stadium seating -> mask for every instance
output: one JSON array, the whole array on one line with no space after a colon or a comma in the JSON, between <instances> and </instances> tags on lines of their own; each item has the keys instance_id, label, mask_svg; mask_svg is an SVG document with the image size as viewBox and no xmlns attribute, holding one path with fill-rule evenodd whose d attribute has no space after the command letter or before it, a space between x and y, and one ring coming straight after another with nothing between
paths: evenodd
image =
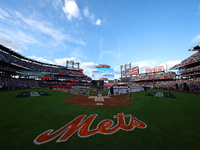
<instances>
[{"instance_id":1,"label":"stadium seating","mask_svg":"<svg viewBox=\"0 0 200 150\"><path fill-rule=\"evenodd\" d=\"M13 89L27 88L36 87L46 87L52 85L88 85L91 78L84 74L82 69L77 68L73 68L69 69L67 67L39 62L25 57L1 45L0 46L0 90Z\"/></svg>"},{"instance_id":2,"label":"stadium seating","mask_svg":"<svg viewBox=\"0 0 200 150\"><path fill-rule=\"evenodd\" d=\"M177 74L174 72L170 71L166 73L152 74L142 74L135 76L132 77L130 81L132 83L139 86L146 86L158 89L174 90L181 91L185 91L184 88L185 84L186 85L188 86L190 90L188 91L193 92L200 93L200 53L199 51L197 52L181 62L182 63L177 64L171 68L169 69L172 70L179 69L178 74Z\"/></svg>"},{"instance_id":3,"label":"stadium seating","mask_svg":"<svg viewBox=\"0 0 200 150\"><path fill-rule=\"evenodd\" d=\"M27 58L1 45L0 46L0 90L17 89L38 87L57 86L55 85L64 86L72 86L76 85L81 86L90 86L92 79L83 73L81 69L77 68L77 69L74 68L70 69L64 66L57 65L53 64L44 63ZM129 83L133 85L146 86L152 88L184 91L184 86L186 83L189 87L191 92L200 92L200 53L199 51L196 53L172 67L171 70L178 69L178 74L172 71L156 73L147 73L138 75L131 77Z\"/></svg>"}]
</instances>

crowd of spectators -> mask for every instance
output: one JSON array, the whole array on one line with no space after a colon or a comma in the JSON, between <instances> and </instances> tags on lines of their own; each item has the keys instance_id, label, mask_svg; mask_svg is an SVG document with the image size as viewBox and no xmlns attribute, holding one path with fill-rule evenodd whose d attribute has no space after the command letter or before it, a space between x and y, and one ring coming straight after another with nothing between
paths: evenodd
<instances>
[{"instance_id":1,"label":"crowd of spectators","mask_svg":"<svg viewBox=\"0 0 200 150\"><path fill-rule=\"evenodd\" d=\"M170 70L179 69L179 68L184 66L185 65L192 63L200 62L200 52L199 51L197 52L186 59L182 61L180 62L182 63L177 64L171 68L170 69Z\"/></svg>"},{"instance_id":2,"label":"crowd of spectators","mask_svg":"<svg viewBox=\"0 0 200 150\"><path fill-rule=\"evenodd\" d=\"M183 79L171 80L158 81L142 82L143 81L139 82L138 82L132 85L142 86L145 86L149 88L159 89L170 90L174 90L178 91L185 92L200 93L200 77L196 77L196 78Z\"/></svg>"},{"instance_id":3,"label":"crowd of spectators","mask_svg":"<svg viewBox=\"0 0 200 150\"><path fill-rule=\"evenodd\" d=\"M170 81L158 81L154 84L154 88L159 89L174 90L178 91L191 92L200 93L200 78L192 78L188 79L181 79Z\"/></svg>"},{"instance_id":4,"label":"crowd of spectators","mask_svg":"<svg viewBox=\"0 0 200 150\"><path fill-rule=\"evenodd\" d=\"M84 74L83 73L80 69L67 69L66 67L62 66L55 65L43 63L38 62L27 58L28 59L23 59L18 57L18 55L15 56L8 53L0 49L0 74L1 72L0 78L0 89L16 89L33 87L46 86L54 84L63 85L71 84L70 80L71 81L77 82L76 85L84 85L86 80L91 80L91 78L90 78ZM50 80L42 80L45 79L45 78ZM69 83L65 82L69 80ZM79 83L82 82L83 80L83 84Z\"/></svg>"},{"instance_id":5,"label":"crowd of spectators","mask_svg":"<svg viewBox=\"0 0 200 150\"><path fill-rule=\"evenodd\" d=\"M14 68L16 67L7 66L0 64L0 70L3 71L15 72L19 70L20 69Z\"/></svg>"},{"instance_id":6,"label":"crowd of spectators","mask_svg":"<svg viewBox=\"0 0 200 150\"><path fill-rule=\"evenodd\" d=\"M19 89L27 88L36 87L40 87L39 84L40 83L36 80L26 79L15 78L7 77L0 77L0 90L4 90Z\"/></svg>"},{"instance_id":7,"label":"crowd of spectators","mask_svg":"<svg viewBox=\"0 0 200 150\"><path fill-rule=\"evenodd\" d=\"M74 77L79 77L88 79L90 78L85 75L84 75L82 71L72 70L68 69L65 67L56 65L40 63L29 59L27 60L21 59L15 56L13 56L4 51L0 50L0 61L13 65L13 67L1 66L0 68L6 69L8 70L17 71L14 67L15 65L20 66L28 71L35 72L39 72L45 74L51 74L58 75L56 74L62 75Z\"/></svg>"},{"instance_id":8,"label":"crowd of spectators","mask_svg":"<svg viewBox=\"0 0 200 150\"><path fill-rule=\"evenodd\" d=\"M181 71L180 73L182 74L187 73L192 73L190 72L195 73L193 72L199 73L200 71L200 65L197 66L189 68L187 68Z\"/></svg>"},{"instance_id":9,"label":"crowd of spectators","mask_svg":"<svg viewBox=\"0 0 200 150\"><path fill-rule=\"evenodd\" d=\"M186 59L180 62L184 65L188 63L192 63L199 62L200 60L200 53L198 50L198 52L192 55Z\"/></svg>"},{"instance_id":10,"label":"crowd of spectators","mask_svg":"<svg viewBox=\"0 0 200 150\"><path fill-rule=\"evenodd\" d=\"M91 84L87 82L68 82L62 81L46 80L39 80L23 78L6 77L0 76L0 91L9 90L18 89L31 88L35 88L46 87L54 85L58 85L67 86L67 85L72 86L74 85L79 86L88 86Z\"/></svg>"},{"instance_id":11,"label":"crowd of spectators","mask_svg":"<svg viewBox=\"0 0 200 150\"><path fill-rule=\"evenodd\" d=\"M176 75L175 72L169 72L165 73L153 74L147 74L149 75L145 74L140 75L136 76L133 76L130 80L130 82L135 81L150 80L157 80L165 78L171 77L175 78Z\"/></svg>"},{"instance_id":12,"label":"crowd of spectators","mask_svg":"<svg viewBox=\"0 0 200 150\"><path fill-rule=\"evenodd\" d=\"M89 84L87 81L92 79L84 75L82 71L78 70L67 69L66 67L50 64L41 63L30 59L23 59L16 56L10 54L0 49L0 64L0 73L5 72L9 72L10 74L6 76L4 75L0 76L0 90L5 89L3 90L10 89L18 89L36 87L48 86L53 85L83 85L88 86ZM185 79L175 79L176 75L175 72L168 72L166 73L159 73L143 74L131 77L129 82L136 85L145 86L151 88L162 89L182 91L195 92L200 92L200 77ZM200 62L200 52L197 52L180 63L171 68L171 69L175 68L179 68L191 63ZM196 72L200 72L200 64L198 66L187 68L181 73ZM44 80L31 77L31 73L36 74L42 74L44 78L50 76L49 80ZM30 73L30 76L25 73L26 71ZM173 80L165 80L170 77ZM18 78L14 77L18 73ZM65 82L72 80L74 82ZM20 70L25 70L23 71ZM12 75L13 72L13 77Z\"/></svg>"}]
</instances>

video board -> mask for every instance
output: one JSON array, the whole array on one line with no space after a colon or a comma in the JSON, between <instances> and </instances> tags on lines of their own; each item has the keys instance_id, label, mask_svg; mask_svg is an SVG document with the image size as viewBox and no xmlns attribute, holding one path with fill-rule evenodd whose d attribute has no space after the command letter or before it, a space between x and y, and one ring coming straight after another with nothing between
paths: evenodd
<instances>
[{"instance_id":1,"label":"video board","mask_svg":"<svg viewBox=\"0 0 200 150\"><path fill-rule=\"evenodd\" d=\"M109 80L114 80L114 68L93 68L92 71L92 79L95 80L100 80L104 79Z\"/></svg>"}]
</instances>

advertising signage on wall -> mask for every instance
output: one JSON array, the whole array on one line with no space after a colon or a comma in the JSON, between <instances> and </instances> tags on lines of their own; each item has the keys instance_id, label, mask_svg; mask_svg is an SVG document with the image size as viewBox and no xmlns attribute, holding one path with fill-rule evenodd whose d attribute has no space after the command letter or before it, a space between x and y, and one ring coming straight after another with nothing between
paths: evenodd
<instances>
[{"instance_id":1,"label":"advertising signage on wall","mask_svg":"<svg viewBox=\"0 0 200 150\"><path fill-rule=\"evenodd\" d=\"M154 68L150 68L146 69L146 73L159 72L164 71L164 67L162 66L158 66Z\"/></svg>"}]
</instances>

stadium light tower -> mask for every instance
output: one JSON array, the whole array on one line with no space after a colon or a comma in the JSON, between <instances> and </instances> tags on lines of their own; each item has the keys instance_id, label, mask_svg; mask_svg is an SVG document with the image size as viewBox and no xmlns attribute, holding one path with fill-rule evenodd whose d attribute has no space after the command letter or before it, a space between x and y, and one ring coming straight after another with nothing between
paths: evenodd
<instances>
[{"instance_id":1,"label":"stadium light tower","mask_svg":"<svg viewBox=\"0 0 200 150\"><path fill-rule=\"evenodd\" d=\"M128 76L125 74L130 71L128 70L131 69L131 63L129 62L124 64L123 63L120 67L121 71L121 79Z\"/></svg>"},{"instance_id":2,"label":"stadium light tower","mask_svg":"<svg viewBox=\"0 0 200 150\"><path fill-rule=\"evenodd\" d=\"M66 63L66 67L69 68L75 68L79 69L80 63L75 61L69 60L67 60ZM76 66L78 67L75 67Z\"/></svg>"},{"instance_id":3,"label":"stadium light tower","mask_svg":"<svg viewBox=\"0 0 200 150\"><path fill-rule=\"evenodd\" d=\"M168 65L169 64L165 63L166 67L165 71L168 72Z\"/></svg>"},{"instance_id":4,"label":"stadium light tower","mask_svg":"<svg viewBox=\"0 0 200 150\"><path fill-rule=\"evenodd\" d=\"M121 71L121 79L122 79L124 75L125 77L125 67L124 69L125 65L126 64L122 64L120 67Z\"/></svg>"},{"instance_id":5,"label":"stadium light tower","mask_svg":"<svg viewBox=\"0 0 200 150\"><path fill-rule=\"evenodd\" d=\"M129 71L130 68L131 70L131 63L129 62L125 64L125 73L128 73ZM126 76L127 78L127 75Z\"/></svg>"},{"instance_id":6,"label":"stadium light tower","mask_svg":"<svg viewBox=\"0 0 200 150\"><path fill-rule=\"evenodd\" d=\"M74 62L74 64L77 68L78 69L79 69L80 63L78 62Z\"/></svg>"}]
</instances>

